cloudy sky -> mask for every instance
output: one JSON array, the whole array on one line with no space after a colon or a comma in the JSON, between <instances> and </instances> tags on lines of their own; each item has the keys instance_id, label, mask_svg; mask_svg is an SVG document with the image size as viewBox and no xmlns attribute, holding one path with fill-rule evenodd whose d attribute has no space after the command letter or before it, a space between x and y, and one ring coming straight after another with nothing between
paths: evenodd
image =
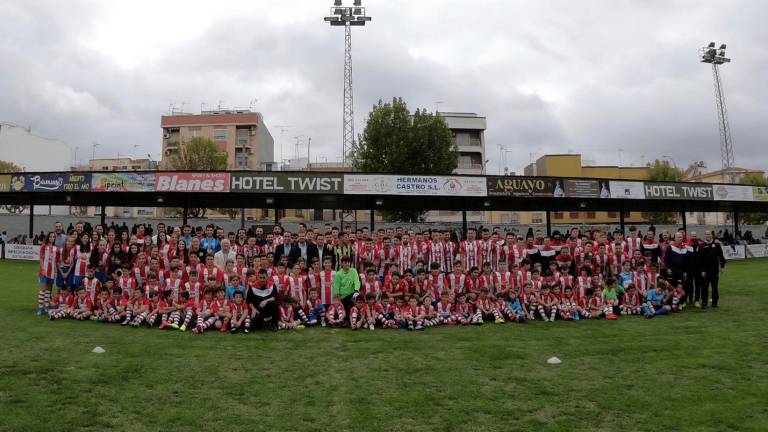
<instances>
[{"instance_id":1,"label":"cloudy sky","mask_svg":"<svg viewBox=\"0 0 768 432\"><path fill-rule=\"evenodd\" d=\"M505 148L509 169L518 172L534 157L547 153L579 152L596 164L636 164L668 154L680 165L703 159L713 168L720 167L719 141L710 67L697 62L697 49L710 41L727 42L733 62L722 68L738 166L768 169L764 123L768 115L768 25L767 1L647 1L369 0L364 3L373 19L369 26L353 30L356 130L361 131L368 111L379 98L403 97L412 109L423 107L433 111L438 100L442 111L474 111L488 118L487 143L488 172L499 172L499 144ZM29 126L38 134L61 139L90 157L91 142L100 142L97 158L129 154L159 156L161 143L160 117L172 104L197 113L201 106L247 107L254 98L276 140L276 157L283 141L285 157L293 156L293 135L312 136L312 159L335 160L341 153L343 29L328 27L321 18L328 13L331 0L242 1L172 1L0 0L0 121ZM283 136L276 125L292 125Z\"/></svg>"}]
</instances>

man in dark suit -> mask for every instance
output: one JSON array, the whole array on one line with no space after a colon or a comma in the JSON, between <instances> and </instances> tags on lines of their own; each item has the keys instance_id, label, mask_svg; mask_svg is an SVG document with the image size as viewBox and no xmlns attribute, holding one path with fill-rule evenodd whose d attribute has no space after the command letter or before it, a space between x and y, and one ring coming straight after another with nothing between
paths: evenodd
<instances>
[{"instance_id":1,"label":"man in dark suit","mask_svg":"<svg viewBox=\"0 0 768 432\"><path fill-rule=\"evenodd\" d=\"M303 257L305 261L305 269L309 269L311 265L312 260L318 258L318 249L316 245L306 239L306 232L300 232L297 236L297 241L296 246L299 250L300 254L300 257Z\"/></svg>"},{"instance_id":2,"label":"man in dark suit","mask_svg":"<svg viewBox=\"0 0 768 432\"><path fill-rule=\"evenodd\" d=\"M294 244L290 233L286 231L283 237L283 244L276 246L274 254L274 264L276 267L284 255L288 257L288 269L292 268L302 254L298 247Z\"/></svg>"},{"instance_id":3,"label":"man in dark suit","mask_svg":"<svg viewBox=\"0 0 768 432\"><path fill-rule=\"evenodd\" d=\"M330 257L332 264L331 268L335 268L335 256L332 245L326 243L326 237L323 233L318 233L316 239L315 244L318 252L317 256L320 262L321 268L323 268L323 261L326 257Z\"/></svg>"}]
</instances>

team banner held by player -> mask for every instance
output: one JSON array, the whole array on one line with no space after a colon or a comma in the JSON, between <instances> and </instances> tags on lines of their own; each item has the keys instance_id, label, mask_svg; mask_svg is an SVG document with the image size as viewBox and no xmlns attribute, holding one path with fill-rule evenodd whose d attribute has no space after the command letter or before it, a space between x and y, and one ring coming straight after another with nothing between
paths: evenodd
<instances>
[{"instance_id":1,"label":"team banner held by player","mask_svg":"<svg viewBox=\"0 0 768 432\"><path fill-rule=\"evenodd\" d=\"M113 172L115 173L94 173L92 179L92 190L96 192L150 192L155 190L155 173L149 173Z\"/></svg>"},{"instance_id":2,"label":"team banner held by player","mask_svg":"<svg viewBox=\"0 0 768 432\"><path fill-rule=\"evenodd\" d=\"M232 173L230 191L235 192L276 193L309 193L344 194L344 178L342 174L302 173L272 173L268 174L256 173Z\"/></svg>"},{"instance_id":3,"label":"team banner held by player","mask_svg":"<svg viewBox=\"0 0 768 432\"><path fill-rule=\"evenodd\" d=\"M495 196L535 197L552 197L555 187L555 180L549 178L529 177L490 176L487 179L488 196Z\"/></svg>"},{"instance_id":4,"label":"team banner held by player","mask_svg":"<svg viewBox=\"0 0 768 432\"><path fill-rule=\"evenodd\" d=\"M11 191L18 192L87 192L91 191L91 173L63 173L59 174L16 174L11 176Z\"/></svg>"},{"instance_id":5,"label":"team banner held by player","mask_svg":"<svg viewBox=\"0 0 768 432\"><path fill-rule=\"evenodd\" d=\"M229 192L230 188L230 173L190 172L160 172L156 174L156 191L161 192Z\"/></svg>"},{"instance_id":6,"label":"team banner held by player","mask_svg":"<svg viewBox=\"0 0 768 432\"><path fill-rule=\"evenodd\" d=\"M397 175L368 175L346 174L344 178L344 194L416 195L449 196L488 196L485 177L441 176Z\"/></svg>"}]
</instances>

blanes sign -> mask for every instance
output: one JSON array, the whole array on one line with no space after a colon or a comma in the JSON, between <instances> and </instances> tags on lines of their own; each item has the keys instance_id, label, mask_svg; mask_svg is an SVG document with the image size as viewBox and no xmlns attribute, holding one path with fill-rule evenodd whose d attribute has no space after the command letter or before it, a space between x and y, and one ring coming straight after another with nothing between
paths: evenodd
<instances>
[{"instance_id":1,"label":"blanes sign","mask_svg":"<svg viewBox=\"0 0 768 432\"><path fill-rule=\"evenodd\" d=\"M161 192L229 192L230 188L230 173L185 172L161 172L156 174L156 191Z\"/></svg>"}]
</instances>

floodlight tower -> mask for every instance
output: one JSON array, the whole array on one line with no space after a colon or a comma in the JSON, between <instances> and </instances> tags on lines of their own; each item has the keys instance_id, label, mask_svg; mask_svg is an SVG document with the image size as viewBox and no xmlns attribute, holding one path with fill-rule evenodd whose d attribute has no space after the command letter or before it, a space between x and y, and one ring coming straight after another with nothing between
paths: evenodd
<instances>
[{"instance_id":1,"label":"floodlight tower","mask_svg":"<svg viewBox=\"0 0 768 432\"><path fill-rule=\"evenodd\" d=\"M353 101L352 72L351 39L351 30L352 26L364 26L367 22L371 21L371 17L366 15L365 8L361 6L361 0L353 0L353 6L342 6L342 0L334 0L334 5L330 10L330 15L323 19L332 26L344 26L345 30L344 82L343 97L343 129L342 152L342 164L347 165L348 159L352 160L355 150L354 122Z\"/></svg>"},{"instance_id":2,"label":"floodlight tower","mask_svg":"<svg viewBox=\"0 0 768 432\"><path fill-rule=\"evenodd\" d=\"M719 48L715 48L715 42L710 42L707 46L701 49L701 62L708 63L712 65L715 92L715 98L718 117L718 123L720 134L722 168L724 176L729 183L734 183L735 179L733 175L732 169L734 165L734 158L733 145L727 112L724 93L719 72L719 66L723 64L731 61L730 58L725 57L726 44L721 44Z\"/></svg>"}]
</instances>

